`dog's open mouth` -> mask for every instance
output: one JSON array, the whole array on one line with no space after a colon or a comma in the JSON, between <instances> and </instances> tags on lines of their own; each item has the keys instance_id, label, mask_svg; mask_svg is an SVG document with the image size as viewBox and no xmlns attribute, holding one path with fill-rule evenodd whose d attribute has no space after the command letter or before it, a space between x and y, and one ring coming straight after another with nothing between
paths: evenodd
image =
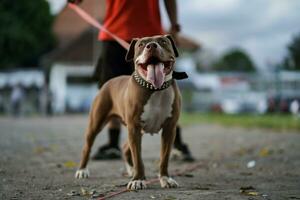
<instances>
[{"instance_id":1,"label":"dog's open mouth","mask_svg":"<svg viewBox=\"0 0 300 200\"><path fill-rule=\"evenodd\" d=\"M161 87L163 85L164 81L166 75L169 74L172 69L174 61L163 61L156 57L150 57L143 63L138 63L139 69L138 69L141 74L146 80L147 81L151 83L156 89Z\"/></svg>"},{"instance_id":2,"label":"dog's open mouth","mask_svg":"<svg viewBox=\"0 0 300 200\"><path fill-rule=\"evenodd\" d=\"M170 69L171 71L172 65L174 61L161 61L159 58L155 57L151 57L147 59L146 62L142 63L138 63L138 64L143 70L147 71L147 67L149 64L154 65L158 65L156 64L162 63L164 66L164 72L167 73L168 73Z\"/></svg>"}]
</instances>

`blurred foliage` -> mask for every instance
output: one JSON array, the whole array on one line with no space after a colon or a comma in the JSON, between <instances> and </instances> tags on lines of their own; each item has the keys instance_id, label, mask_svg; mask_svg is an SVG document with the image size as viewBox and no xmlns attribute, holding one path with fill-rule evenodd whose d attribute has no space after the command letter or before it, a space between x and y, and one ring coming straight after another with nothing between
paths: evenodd
<instances>
[{"instance_id":1,"label":"blurred foliage","mask_svg":"<svg viewBox=\"0 0 300 200\"><path fill-rule=\"evenodd\" d=\"M300 117L295 116L286 114L279 115L271 114L261 115L245 114L231 115L227 114L207 113L182 113L180 119L180 124L184 125L184 126L188 125L199 124L219 124L225 126L229 126L249 128L259 128L270 129L283 132L286 131L293 131L300 132Z\"/></svg>"},{"instance_id":2,"label":"blurred foliage","mask_svg":"<svg viewBox=\"0 0 300 200\"><path fill-rule=\"evenodd\" d=\"M232 49L225 53L214 65L214 70L221 71L226 71L245 72L251 72L255 71L255 67L250 57L246 52L241 49Z\"/></svg>"},{"instance_id":3,"label":"blurred foliage","mask_svg":"<svg viewBox=\"0 0 300 200\"><path fill-rule=\"evenodd\" d=\"M40 56L51 48L54 42L54 37L51 30L54 17L50 13L50 8L48 2L45 0L22 0L18 1L10 0L1 0L0 7L0 69L15 67L34 66L38 65L38 59Z\"/></svg>"},{"instance_id":4,"label":"blurred foliage","mask_svg":"<svg viewBox=\"0 0 300 200\"><path fill-rule=\"evenodd\" d=\"M288 54L285 59L284 58L283 65L284 69L291 70L300 70L300 32L299 34L295 36L289 44L287 48L288 52Z\"/></svg>"}]
</instances>

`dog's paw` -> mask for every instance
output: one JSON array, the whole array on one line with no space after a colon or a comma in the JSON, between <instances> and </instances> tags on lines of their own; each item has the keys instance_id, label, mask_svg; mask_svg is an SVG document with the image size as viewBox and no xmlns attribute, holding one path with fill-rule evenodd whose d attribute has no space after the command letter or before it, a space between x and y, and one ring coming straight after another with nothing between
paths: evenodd
<instances>
[{"instance_id":1,"label":"dog's paw","mask_svg":"<svg viewBox=\"0 0 300 200\"><path fill-rule=\"evenodd\" d=\"M88 178L90 174L89 175L89 170L86 168L82 169L78 169L75 174L75 178L79 179Z\"/></svg>"},{"instance_id":2,"label":"dog's paw","mask_svg":"<svg viewBox=\"0 0 300 200\"><path fill-rule=\"evenodd\" d=\"M127 173L129 177L132 177L134 173L134 168L127 163L125 163Z\"/></svg>"},{"instance_id":3,"label":"dog's paw","mask_svg":"<svg viewBox=\"0 0 300 200\"><path fill-rule=\"evenodd\" d=\"M164 176L162 176L159 178L160 182L162 188L175 188L179 186L177 182L173 179L170 177Z\"/></svg>"},{"instance_id":4,"label":"dog's paw","mask_svg":"<svg viewBox=\"0 0 300 200\"><path fill-rule=\"evenodd\" d=\"M127 186L127 189L132 190L138 190L145 189L147 188L146 184L144 180L133 180L129 182Z\"/></svg>"}]
</instances>

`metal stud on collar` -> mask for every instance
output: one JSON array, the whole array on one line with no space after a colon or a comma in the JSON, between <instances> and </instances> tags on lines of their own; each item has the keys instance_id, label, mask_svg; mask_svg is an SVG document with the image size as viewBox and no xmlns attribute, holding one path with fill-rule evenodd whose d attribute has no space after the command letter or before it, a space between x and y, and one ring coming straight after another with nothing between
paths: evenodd
<instances>
[{"instance_id":1,"label":"metal stud on collar","mask_svg":"<svg viewBox=\"0 0 300 200\"><path fill-rule=\"evenodd\" d=\"M145 80L137 74L136 70L133 74L133 77L136 82L143 87L149 89L147 90L156 91L162 90L167 88L172 84L173 80L173 79L170 80L163 83L163 85L159 88L155 89L153 85Z\"/></svg>"}]
</instances>

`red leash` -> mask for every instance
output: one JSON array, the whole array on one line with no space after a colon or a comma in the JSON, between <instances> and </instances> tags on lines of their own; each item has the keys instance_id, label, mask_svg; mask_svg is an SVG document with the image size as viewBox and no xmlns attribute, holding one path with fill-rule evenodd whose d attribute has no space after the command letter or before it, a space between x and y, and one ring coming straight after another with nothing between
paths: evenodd
<instances>
[{"instance_id":1,"label":"red leash","mask_svg":"<svg viewBox=\"0 0 300 200\"><path fill-rule=\"evenodd\" d=\"M190 166L181 171L175 170L173 174L172 172L172 176L182 176L188 172L191 172L196 170L203 166L203 164L201 163L197 163L195 164ZM132 191L126 188L123 188L118 191L112 192L107 195L103 197L98 198L98 200L104 200L110 198L111 198L118 195L124 193ZM154 183L159 182L159 180L158 178L154 178L147 181L146 180L146 184L150 184Z\"/></svg>"},{"instance_id":2,"label":"red leash","mask_svg":"<svg viewBox=\"0 0 300 200\"><path fill-rule=\"evenodd\" d=\"M129 43L112 33L108 30L95 19L87 13L82 9L75 4L71 3L68 3L68 7L74 11L83 19L88 23L90 24L99 30L102 31L106 32L109 35L114 39L122 46L127 50L129 49Z\"/></svg>"}]
</instances>

